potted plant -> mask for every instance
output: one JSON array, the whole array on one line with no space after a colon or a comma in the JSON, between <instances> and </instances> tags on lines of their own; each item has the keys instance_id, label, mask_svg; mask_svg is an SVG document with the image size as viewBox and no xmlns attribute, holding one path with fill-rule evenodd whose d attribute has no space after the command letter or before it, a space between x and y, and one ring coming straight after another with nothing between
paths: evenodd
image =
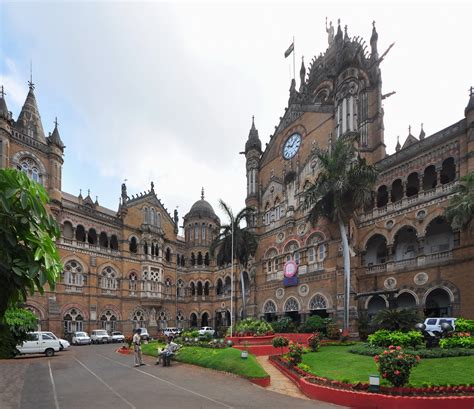
<instances>
[{"instance_id":1,"label":"potted plant","mask_svg":"<svg viewBox=\"0 0 474 409\"><path fill-rule=\"evenodd\" d=\"M244 348L241 352L241 358L243 359L247 359L248 357L248 343L246 340L244 343Z\"/></svg>"}]
</instances>

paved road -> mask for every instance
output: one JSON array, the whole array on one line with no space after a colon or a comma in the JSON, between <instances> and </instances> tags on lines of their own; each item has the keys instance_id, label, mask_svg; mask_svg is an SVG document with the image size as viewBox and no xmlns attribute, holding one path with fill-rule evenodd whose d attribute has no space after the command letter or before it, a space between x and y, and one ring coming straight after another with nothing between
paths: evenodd
<instances>
[{"instance_id":1,"label":"paved road","mask_svg":"<svg viewBox=\"0 0 474 409\"><path fill-rule=\"evenodd\" d=\"M0 361L0 408L5 409L93 409L110 408L116 409L177 408L181 409L192 408L289 408L293 409L314 408L337 408L337 406L321 402L300 399L283 395L260 388L239 377L176 362L169 368L154 366L150 359L150 365L137 368L133 368L133 357L115 354L116 345L94 345L89 346L72 347L70 351L60 353L52 358L39 357L21 357L11 361Z\"/></svg>"}]
</instances>

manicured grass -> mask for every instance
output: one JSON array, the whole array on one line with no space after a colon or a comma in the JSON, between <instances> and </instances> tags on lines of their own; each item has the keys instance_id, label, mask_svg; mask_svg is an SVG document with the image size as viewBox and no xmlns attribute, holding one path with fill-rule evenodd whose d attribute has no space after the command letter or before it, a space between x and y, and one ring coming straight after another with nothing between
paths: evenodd
<instances>
[{"instance_id":1,"label":"manicured grass","mask_svg":"<svg viewBox=\"0 0 474 409\"><path fill-rule=\"evenodd\" d=\"M372 357L357 355L348 352L349 347L339 346L325 346L315 353L308 353L303 355L303 363L312 368L310 372L316 375L335 380L344 380L352 383L359 382L363 382L367 383L370 374L378 374L377 367ZM422 360L418 366L413 369L410 378L410 384L414 386L441 385L450 385L469 384L474 382L474 356L466 356L462 357L455 357L431 359ZM389 385L384 379L381 384Z\"/></svg>"},{"instance_id":2,"label":"manicured grass","mask_svg":"<svg viewBox=\"0 0 474 409\"><path fill-rule=\"evenodd\" d=\"M241 351L234 348L215 349L211 348L193 347L182 347L176 357L177 361L227 372L251 378L263 378L269 376L260 365L254 356L250 354L246 360L241 358ZM142 345L142 352L147 355L157 356L157 342L152 342L146 345Z\"/></svg>"}]
</instances>

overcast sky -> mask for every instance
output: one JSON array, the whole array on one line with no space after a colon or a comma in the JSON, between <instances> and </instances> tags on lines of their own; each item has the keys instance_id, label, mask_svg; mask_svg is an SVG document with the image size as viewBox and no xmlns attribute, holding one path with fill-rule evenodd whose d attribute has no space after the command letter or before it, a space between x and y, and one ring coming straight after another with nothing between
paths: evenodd
<instances>
[{"instance_id":1,"label":"overcast sky","mask_svg":"<svg viewBox=\"0 0 474 409\"><path fill-rule=\"evenodd\" d=\"M217 202L220 197L236 210L243 208L246 191L244 148L253 115L264 147L284 111L288 98L291 58L285 59L283 55L295 35L297 68L303 54L306 62L327 48L325 18L348 26L349 36L363 36L368 44L374 19L379 35L379 54L393 42L397 42L381 66L384 93L397 92L384 101L386 151L393 154L398 134L402 144L411 123L413 135L418 136L421 122L428 136L463 118L469 87L473 84L473 6L469 3L407 3L403 4L355 3L240 3L173 4L169 3L105 2L32 3L0 1L0 84L5 86L7 104L16 120L26 96L31 58L37 98L45 132L52 132L54 117L58 117L60 133L66 146L62 189L75 195L90 188L93 199L98 194L100 204L116 210L122 181L126 178L129 195L149 189L151 179L155 184L155 190L171 213L177 205L181 217L200 196L201 186L205 187L205 196L221 217Z\"/></svg>"}]
</instances>

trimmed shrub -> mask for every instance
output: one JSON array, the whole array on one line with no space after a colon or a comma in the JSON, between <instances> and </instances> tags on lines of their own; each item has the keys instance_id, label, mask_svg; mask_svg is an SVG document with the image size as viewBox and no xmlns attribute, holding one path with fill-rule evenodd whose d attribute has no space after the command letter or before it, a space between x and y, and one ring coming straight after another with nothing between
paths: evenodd
<instances>
[{"instance_id":1,"label":"trimmed shrub","mask_svg":"<svg viewBox=\"0 0 474 409\"><path fill-rule=\"evenodd\" d=\"M332 340L339 340L341 335L341 331L339 329L335 324L331 322L327 326L327 337Z\"/></svg>"},{"instance_id":2,"label":"trimmed shrub","mask_svg":"<svg viewBox=\"0 0 474 409\"><path fill-rule=\"evenodd\" d=\"M289 351L287 355L291 365L295 366L301 363L302 361L303 349L303 345L291 342L289 344Z\"/></svg>"},{"instance_id":3,"label":"trimmed shrub","mask_svg":"<svg viewBox=\"0 0 474 409\"><path fill-rule=\"evenodd\" d=\"M327 326L331 321L331 319L326 319L316 315L314 315L307 318L307 320L298 327L298 332L303 333L310 333L317 332L321 333L326 334L327 330Z\"/></svg>"},{"instance_id":4,"label":"trimmed shrub","mask_svg":"<svg viewBox=\"0 0 474 409\"><path fill-rule=\"evenodd\" d=\"M370 345L382 347L387 347L390 345L405 347L410 347L415 348L419 345L424 345L424 340L423 335L417 331L410 331L405 333L400 331L379 330L372 334L368 336L368 341Z\"/></svg>"},{"instance_id":5,"label":"trimmed shrub","mask_svg":"<svg viewBox=\"0 0 474 409\"><path fill-rule=\"evenodd\" d=\"M274 337L272 341L272 343L273 347L278 348L278 346L281 350L281 354L283 354L283 347L284 347L288 346L289 342L288 338L282 337Z\"/></svg>"},{"instance_id":6,"label":"trimmed shrub","mask_svg":"<svg viewBox=\"0 0 474 409\"><path fill-rule=\"evenodd\" d=\"M438 348L428 349L424 348L416 349L406 348L405 352L410 354L417 355L424 359L430 359L450 357L466 356L470 356L474 355L474 349L458 348L454 348L446 349ZM381 347L372 346L369 344L356 344L347 350L351 353L367 356L373 356L381 354L385 348Z\"/></svg>"},{"instance_id":7,"label":"trimmed shrub","mask_svg":"<svg viewBox=\"0 0 474 409\"><path fill-rule=\"evenodd\" d=\"M292 333L296 332L296 327L290 317L289 317L283 316L285 317L280 317L277 321L273 322L272 323L273 330L277 333Z\"/></svg>"},{"instance_id":8,"label":"trimmed shrub","mask_svg":"<svg viewBox=\"0 0 474 409\"><path fill-rule=\"evenodd\" d=\"M374 359L378 366L379 372L383 378L388 380L392 384L397 387L403 386L408 383L410 374L412 368L417 365L420 360L419 356L410 355L405 353L400 346L395 347L391 345L388 350L384 350L382 354L374 356Z\"/></svg>"},{"instance_id":9,"label":"trimmed shrub","mask_svg":"<svg viewBox=\"0 0 474 409\"><path fill-rule=\"evenodd\" d=\"M308 340L308 344L311 349L312 352L317 352L320 346L321 338L319 333L317 332L315 332Z\"/></svg>"},{"instance_id":10,"label":"trimmed shrub","mask_svg":"<svg viewBox=\"0 0 474 409\"><path fill-rule=\"evenodd\" d=\"M458 332L467 332L474 333L474 320L469 320L461 318L457 318L455 322L455 331Z\"/></svg>"},{"instance_id":11,"label":"trimmed shrub","mask_svg":"<svg viewBox=\"0 0 474 409\"><path fill-rule=\"evenodd\" d=\"M259 320L251 318L247 318L237 323L236 329L236 333L240 336L264 335L271 334L274 332L272 325L267 322L263 320Z\"/></svg>"},{"instance_id":12,"label":"trimmed shrub","mask_svg":"<svg viewBox=\"0 0 474 409\"><path fill-rule=\"evenodd\" d=\"M470 349L474 348L474 340L469 332L465 333L458 333L451 337L442 339L440 341L440 347L444 349L459 348L463 348Z\"/></svg>"}]
</instances>

